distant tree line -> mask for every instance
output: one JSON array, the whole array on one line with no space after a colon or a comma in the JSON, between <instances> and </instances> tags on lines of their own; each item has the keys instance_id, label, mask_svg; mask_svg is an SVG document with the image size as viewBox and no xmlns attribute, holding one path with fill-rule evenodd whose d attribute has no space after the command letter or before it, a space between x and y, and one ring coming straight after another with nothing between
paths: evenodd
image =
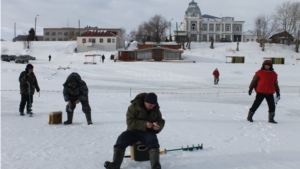
<instances>
[{"instance_id":1,"label":"distant tree line","mask_svg":"<svg viewBox=\"0 0 300 169\"><path fill-rule=\"evenodd\" d=\"M288 1L283 3L276 6L274 14L266 15L268 14L259 14L255 19L255 32L258 37L260 43L260 47L262 47L262 51L264 51L265 41L266 43L268 39L272 34L283 32L288 45L290 45L292 41L291 37L288 36L288 34L292 35L294 38L295 50L298 54L299 52L300 36L300 2L292 2Z\"/></svg>"}]
</instances>

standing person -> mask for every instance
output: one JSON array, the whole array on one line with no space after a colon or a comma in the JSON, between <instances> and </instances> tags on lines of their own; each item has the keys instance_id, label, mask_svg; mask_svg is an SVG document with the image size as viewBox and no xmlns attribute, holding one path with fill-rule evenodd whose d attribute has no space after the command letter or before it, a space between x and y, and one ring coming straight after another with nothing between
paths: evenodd
<instances>
[{"instance_id":1,"label":"standing person","mask_svg":"<svg viewBox=\"0 0 300 169\"><path fill-rule=\"evenodd\" d=\"M91 109L89 104L88 95L88 88L86 84L81 78L79 74L75 72L72 72L68 77L66 81L63 85L64 86L63 93L65 101L68 102L66 106L67 118L68 120L64 122L65 125L72 124L73 114L74 114L74 110L79 102L81 102L82 106L82 111L85 113L88 125L93 124L92 122L91 115Z\"/></svg>"},{"instance_id":2,"label":"standing person","mask_svg":"<svg viewBox=\"0 0 300 169\"><path fill-rule=\"evenodd\" d=\"M51 55L49 55L49 63L51 60Z\"/></svg>"},{"instance_id":3,"label":"standing person","mask_svg":"<svg viewBox=\"0 0 300 169\"><path fill-rule=\"evenodd\" d=\"M276 91L276 96L280 98L280 91L277 79L277 75L273 68L272 61L270 60L265 60L262 65L261 69L256 72L250 85L249 88L248 94L250 95L252 94L252 90L255 89L256 93L256 97L252 106L249 111L247 119L249 122L253 122L252 118L255 112L258 108L263 100L266 99L268 105L269 111L269 118L268 122L271 123L276 123L278 122L274 121L275 111L275 106L274 97L273 95Z\"/></svg>"},{"instance_id":4,"label":"standing person","mask_svg":"<svg viewBox=\"0 0 300 169\"><path fill-rule=\"evenodd\" d=\"M133 145L139 141L143 143L147 147L149 154L151 166L152 169L162 169L159 160L159 145L157 135L163 128L165 124L165 120L162 117L157 100L157 95L154 93L140 93L131 102L131 104L128 108L126 116L127 130L122 133L119 136L114 147L113 162L106 161L104 165L105 169L120 169L124 156L125 150L129 145Z\"/></svg>"},{"instance_id":5,"label":"standing person","mask_svg":"<svg viewBox=\"0 0 300 169\"><path fill-rule=\"evenodd\" d=\"M33 98L34 90L35 88L38 93L40 90L36 77L33 71L34 68L32 64L27 64L25 70L26 71L21 72L20 77L19 75L20 88L21 100L19 108L19 111L21 116L25 115L24 113L24 109L27 102L27 109L26 114L31 113L31 111L30 110L33 102ZM29 95L29 91L30 89L30 93ZM28 104L32 103L31 104L31 105Z\"/></svg>"},{"instance_id":6,"label":"standing person","mask_svg":"<svg viewBox=\"0 0 300 169\"><path fill-rule=\"evenodd\" d=\"M217 85L218 85L219 80L219 76L220 74L217 68L213 71L214 79L214 84Z\"/></svg>"},{"instance_id":7,"label":"standing person","mask_svg":"<svg viewBox=\"0 0 300 169\"><path fill-rule=\"evenodd\" d=\"M102 58L102 63L104 63L104 61L105 57L103 53Z\"/></svg>"}]
</instances>

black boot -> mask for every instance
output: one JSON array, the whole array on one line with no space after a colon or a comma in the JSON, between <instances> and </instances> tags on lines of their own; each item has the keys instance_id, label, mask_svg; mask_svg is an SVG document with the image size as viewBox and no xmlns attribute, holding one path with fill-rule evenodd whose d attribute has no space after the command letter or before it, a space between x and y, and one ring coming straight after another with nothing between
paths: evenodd
<instances>
[{"instance_id":1,"label":"black boot","mask_svg":"<svg viewBox=\"0 0 300 169\"><path fill-rule=\"evenodd\" d=\"M87 121L88 126L89 125L93 124L92 121L91 117L91 113L85 113Z\"/></svg>"},{"instance_id":2,"label":"black boot","mask_svg":"<svg viewBox=\"0 0 300 169\"><path fill-rule=\"evenodd\" d=\"M67 118L68 120L64 122L65 125L72 124L73 114L73 112L67 112Z\"/></svg>"},{"instance_id":3,"label":"black boot","mask_svg":"<svg viewBox=\"0 0 300 169\"><path fill-rule=\"evenodd\" d=\"M275 122L274 120L275 114L276 113L273 112L269 113L269 121L267 122L277 124L276 120Z\"/></svg>"},{"instance_id":4,"label":"black boot","mask_svg":"<svg viewBox=\"0 0 300 169\"><path fill-rule=\"evenodd\" d=\"M106 161L104 164L104 167L107 169L120 169L120 167L122 163L124 157L125 151L125 149L119 148L114 148L113 162Z\"/></svg>"},{"instance_id":5,"label":"black boot","mask_svg":"<svg viewBox=\"0 0 300 169\"><path fill-rule=\"evenodd\" d=\"M149 155L150 159L151 169L161 169L161 166L159 160L160 157L158 156L160 156L159 151L159 149L150 149L149 151Z\"/></svg>"},{"instance_id":6,"label":"black boot","mask_svg":"<svg viewBox=\"0 0 300 169\"><path fill-rule=\"evenodd\" d=\"M252 118L254 114L254 112L252 112L249 110L247 119L249 122L253 122L253 119Z\"/></svg>"},{"instance_id":7,"label":"black boot","mask_svg":"<svg viewBox=\"0 0 300 169\"><path fill-rule=\"evenodd\" d=\"M24 112L20 111L20 115L23 116L25 115Z\"/></svg>"}]
</instances>

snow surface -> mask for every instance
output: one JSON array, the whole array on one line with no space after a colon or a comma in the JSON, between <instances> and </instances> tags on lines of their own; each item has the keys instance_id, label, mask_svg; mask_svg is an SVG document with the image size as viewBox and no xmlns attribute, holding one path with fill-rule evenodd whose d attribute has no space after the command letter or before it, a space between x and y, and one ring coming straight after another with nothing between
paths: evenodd
<instances>
[{"instance_id":1,"label":"snow surface","mask_svg":"<svg viewBox=\"0 0 300 169\"><path fill-rule=\"evenodd\" d=\"M148 62L113 62L109 56L118 52L97 51L84 53L73 53L77 42L33 42L30 50L24 50L22 42L2 42L2 49L6 48L8 54L30 54L38 59L32 62L41 90L40 95L35 92L33 107L34 117L20 116L18 111L20 99L18 76L24 69L26 64L16 64L12 62L1 62L1 169L97 169L102 168L105 161L112 160L113 146L119 134L126 129L126 112L131 100L138 94L142 92L156 92L163 117L166 121L165 129L158 135L161 149L173 149L195 145L203 143L205 149L192 151L175 151L161 156L160 160L163 169L200 169L296 169L300 168L300 137L299 132L300 108L299 104L300 96L300 66L296 59L300 57L294 50L294 46L267 44L265 53L261 51L257 42L240 43L240 52L235 51L236 43L216 43L214 51L209 48L210 43L191 43L191 50L184 50L184 60L196 61L196 63ZM254 73L260 68L264 57L285 57L286 65L274 65L278 78L281 91L281 99L277 105L275 119L279 124L271 124L267 122L268 114L268 107L265 100L261 105L254 116L254 123L246 121L247 113L255 98L255 93L249 96L247 92ZM65 105L62 92L64 83L68 75L73 72L78 72L89 87L89 99L92 110L93 125L87 125L80 103L74 111L73 125L49 125L49 113L53 111L63 111L63 121L66 120ZM125 158L121 167L123 169L150 169L150 161L138 162ZM104 54L106 58L104 65L100 61L100 57L96 56L97 65L85 65L85 54ZM225 64L226 56L246 56L245 64ZM213 77L212 72L217 67L220 72L220 80L219 85L213 85ZM50 53L52 57L51 63L47 60ZM129 155L128 147L125 155Z\"/></svg>"}]
</instances>

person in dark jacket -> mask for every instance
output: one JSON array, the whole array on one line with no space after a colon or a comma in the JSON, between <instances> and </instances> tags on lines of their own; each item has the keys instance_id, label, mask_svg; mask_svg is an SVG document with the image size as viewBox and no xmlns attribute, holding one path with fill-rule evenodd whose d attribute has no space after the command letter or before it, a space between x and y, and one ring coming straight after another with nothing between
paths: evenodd
<instances>
[{"instance_id":1,"label":"person in dark jacket","mask_svg":"<svg viewBox=\"0 0 300 169\"><path fill-rule=\"evenodd\" d=\"M213 71L214 79L214 84L217 85L218 85L219 80L219 76L220 74L217 68Z\"/></svg>"},{"instance_id":2,"label":"person in dark jacket","mask_svg":"<svg viewBox=\"0 0 300 169\"><path fill-rule=\"evenodd\" d=\"M51 55L49 55L49 61L51 61Z\"/></svg>"},{"instance_id":3,"label":"person in dark jacket","mask_svg":"<svg viewBox=\"0 0 300 169\"><path fill-rule=\"evenodd\" d=\"M247 119L249 122L253 122L252 118L255 112L258 108L264 99L266 99L269 109L269 121L267 122L274 123L278 123L274 120L275 114L275 106L274 97L273 95L276 91L276 97L280 97L280 91L277 78L277 75L273 68L273 65L271 60L265 60L262 65L261 69L256 72L250 85L249 88L248 94L251 95L254 88L256 92L256 97L252 106L249 111Z\"/></svg>"},{"instance_id":4,"label":"person in dark jacket","mask_svg":"<svg viewBox=\"0 0 300 169\"><path fill-rule=\"evenodd\" d=\"M33 65L31 64L27 64L25 70L26 71L21 72L20 77L19 75L20 88L21 100L19 108L19 111L21 116L25 115L24 112L25 104L27 108L26 114L31 113L31 109L33 101L34 90L35 88L38 93L40 90L36 77L33 71L34 69Z\"/></svg>"},{"instance_id":5,"label":"person in dark jacket","mask_svg":"<svg viewBox=\"0 0 300 169\"><path fill-rule=\"evenodd\" d=\"M129 145L133 145L139 141L147 147L149 154L151 166L152 169L160 169L161 167L159 160L159 145L157 137L157 134L162 131L165 124L165 122L159 109L160 108L157 102L157 95L154 93L141 93L136 96L134 100L131 101L131 104L128 108L126 116L127 130L122 133L118 138L114 146L113 162L105 161L104 165L106 169L120 169L121 164L124 156L125 150Z\"/></svg>"},{"instance_id":6,"label":"person in dark jacket","mask_svg":"<svg viewBox=\"0 0 300 169\"><path fill-rule=\"evenodd\" d=\"M86 84L81 78L79 74L75 72L72 72L68 77L66 81L63 85L64 86L63 93L64 98L67 103L66 107L67 117L68 120L63 123L67 125L72 123L74 111L74 110L79 102L81 102L82 106L82 111L85 113L88 125L93 124L92 122L91 115L91 109L89 104L88 95L88 88Z\"/></svg>"},{"instance_id":7,"label":"person in dark jacket","mask_svg":"<svg viewBox=\"0 0 300 169\"><path fill-rule=\"evenodd\" d=\"M101 58L102 58L102 63L104 63L105 55L104 57L104 53Z\"/></svg>"}]
</instances>

